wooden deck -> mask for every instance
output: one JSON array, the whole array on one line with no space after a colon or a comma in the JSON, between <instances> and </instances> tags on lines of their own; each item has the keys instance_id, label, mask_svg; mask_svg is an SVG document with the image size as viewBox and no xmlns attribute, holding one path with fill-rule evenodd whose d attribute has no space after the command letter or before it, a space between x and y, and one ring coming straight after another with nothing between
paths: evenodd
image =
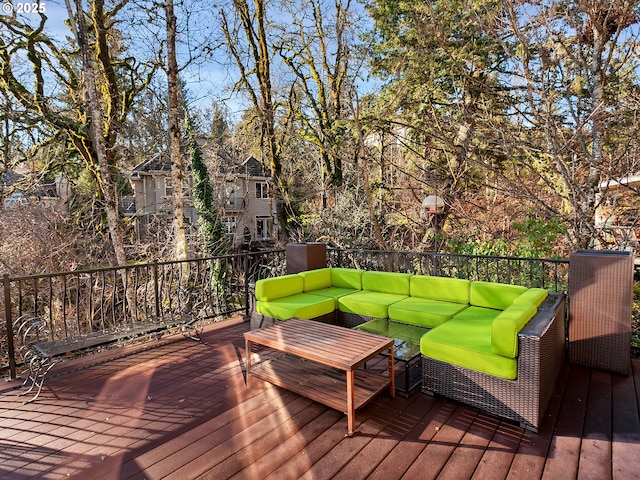
<instances>
[{"instance_id":1,"label":"wooden deck","mask_svg":"<svg viewBox=\"0 0 640 480\"><path fill-rule=\"evenodd\" d=\"M153 348L112 351L65 364L46 385L38 402L24 406L9 382L0 391L0 478L159 479L209 478L214 479L306 478L311 479L481 478L618 479L640 478L640 361L633 360L634 374L628 377L571 365L564 366L555 394L540 432L535 434L455 402L417 392L406 398L383 393L356 413L356 435L346 438L347 416L257 379L249 390L244 383L244 343L241 334L249 328L240 318L213 325L204 332L202 345L188 340L154 342Z\"/></svg>"}]
</instances>

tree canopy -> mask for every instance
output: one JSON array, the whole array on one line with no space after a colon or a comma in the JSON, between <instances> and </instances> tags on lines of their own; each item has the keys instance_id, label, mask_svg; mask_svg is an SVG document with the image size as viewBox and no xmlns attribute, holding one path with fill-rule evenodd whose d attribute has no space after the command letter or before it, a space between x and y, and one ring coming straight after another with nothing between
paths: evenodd
<instances>
[{"instance_id":1,"label":"tree canopy","mask_svg":"<svg viewBox=\"0 0 640 480\"><path fill-rule=\"evenodd\" d=\"M179 80L190 116L209 119L195 135L207 136L217 151L241 160L253 155L268 169L277 209L274 234L281 242L311 240L347 247L430 248L505 254L566 254L573 249L597 247L606 243L607 228L617 224L634 229L640 217L635 186L622 180L639 173L638 140L640 2L627 0L598 1L502 0L372 0L234 1L205 14L199 1L167 3L93 0L67 5L67 33L52 35L53 23L46 12L0 16L0 104L2 108L2 174L28 170L44 177L62 173L70 180L74 199L71 215L78 219L75 227L108 238L119 264L129 260L123 250L128 229L116 206L126 190L122 181L133 166L157 154L167 154L172 144L175 184L190 176L185 119L177 110L176 89ZM208 191L205 210L212 214L209 238L223 237L221 219ZM426 211L421 202L427 195L441 196L444 207L436 212ZM196 149L194 176L211 175ZM0 181L0 202L13 191L8 181ZM625 188L606 189L611 181Z\"/></svg>"}]
</instances>

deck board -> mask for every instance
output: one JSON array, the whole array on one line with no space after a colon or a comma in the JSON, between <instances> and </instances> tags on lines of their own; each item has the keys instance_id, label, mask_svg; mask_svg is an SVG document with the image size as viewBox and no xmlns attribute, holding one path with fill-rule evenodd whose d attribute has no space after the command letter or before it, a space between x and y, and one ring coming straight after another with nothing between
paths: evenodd
<instances>
[{"instance_id":1,"label":"deck board","mask_svg":"<svg viewBox=\"0 0 640 480\"><path fill-rule=\"evenodd\" d=\"M612 410L613 414L612 419L613 430L612 439L612 465L614 478L631 478L640 476L638 469L638 458L640 446L640 418L637 402L628 401L636 396L639 380L637 369L634 382L634 375L628 377L616 376L612 378Z\"/></svg>"},{"instance_id":2,"label":"deck board","mask_svg":"<svg viewBox=\"0 0 640 480\"><path fill-rule=\"evenodd\" d=\"M0 478L156 479L223 478L249 479L276 478L340 479L459 478L495 479L500 478L637 478L640 467L640 361L632 360L633 375L624 376L567 364L562 369L552 401L538 434L453 401L416 392L406 398L382 393L357 412L355 436L345 438L347 415L256 378L251 389L246 388L243 333L249 328L239 317L206 328L203 344L174 339L104 353L62 365L46 385L37 402L24 406L10 383L0 390ZM367 368L385 368L386 358L369 361Z\"/></svg>"}]
</instances>

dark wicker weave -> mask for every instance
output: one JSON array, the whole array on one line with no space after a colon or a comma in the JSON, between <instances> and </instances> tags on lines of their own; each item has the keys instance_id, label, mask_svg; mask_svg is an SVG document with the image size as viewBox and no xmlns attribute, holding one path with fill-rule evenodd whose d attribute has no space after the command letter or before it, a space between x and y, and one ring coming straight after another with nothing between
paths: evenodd
<instances>
[{"instance_id":1,"label":"dark wicker weave","mask_svg":"<svg viewBox=\"0 0 640 480\"><path fill-rule=\"evenodd\" d=\"M282 321L282 320L267 316L259 313L253 310L250 317L250 326L251 330L268 326L272 325L276 322ZM312 318L311 320L318 321L324 323L332 324L336 324L336 315L334 311L330 313L319 317Z\"/></svg>"},{"instance_id":2,"label":"dark wicker weave","mask_svg":"<svg viewBox=\"0 0 640 480\"><path fill-rule=\"evenodd\" d=\"M372 320L378 319L377 317L373 317L354 313L349 313L336 310L337 320L337 324L344 327L348 328L352 328Z\"/></svg>"},{"instance_id":3,"label":"dark wicker weave","mask_svg":"<svg viewBox=\"0 0 640 480\"><path fill-rule=\"evenodd\" d=\"M628 375L631 371L631 344L634 262L630 252L578 251L570 256L569 296L570 300L568 329L569 347L569 362L585 366Z\"/></svg>"},{"instance_id":4,"label":"dark wicker weave","mask_svg":"<svg viewBox=\"0 0 640 480\"><path fill-rule=\"evenodd\" d=\"M519 334L518 376L516 380L508 380L446 363L423 356L423 392L431 394L436 393L481 409L492 414L518 422L522 427L537 432L555 387L555 381L564 361L565 343L565 303L563 294L550 294L537 313Z\"/></svg>"}]
</instances>

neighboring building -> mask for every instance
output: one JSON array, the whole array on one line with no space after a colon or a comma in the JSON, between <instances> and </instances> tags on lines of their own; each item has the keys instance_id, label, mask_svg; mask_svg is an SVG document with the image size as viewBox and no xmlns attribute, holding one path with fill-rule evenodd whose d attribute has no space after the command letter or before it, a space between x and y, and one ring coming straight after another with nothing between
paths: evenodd
<instances>
[{"instance_id":1,"label":"neighboring building","mask_svg":"<svg viewBox=\"0 0 640 480\"><path fill-rule=\"evenodd\" d=\"M226 160L218 172L209 172L212 185L216 193L216 201L232 245L237 248L257 248L262 245L269 245L273 240L274 223L274 204L269 194L269 174L253 156L237 166ZM136 166L132 171L130 179L134 192L134 197L126 197L121 200L121 212L137 219L136 226L139 238L145 238L154 220L171 221L173 190L170 159L163 156L157 156ZM193 205L193 187L191 175L188 171L182 187L184 195L184 216L188 223L195 227L198 221L198 213Z\"/></svg>"},{"instance_id":2,"label":"neighboring building","mask_svg":"<svg viewBox=\"0 0 640 480\"><path fill-rule=\"evenodd\" d=\"M69 181L60 175L56 175L52 181L40 181L36 183L30 183L28 177L12 172L7 172L4 174L0 175L0 187L3 192L10 192L2 199L3 205L5 208L36 201L59 212L68 212L70 195L69 188Z\"/></svg>"},{"instance_id":3,"label":"neighboring building","mask_svg":"<svg viewBox=\"0 0 640 480\"><path fill-rule=\"evenodd\" d=\"M599 233L599 239L593 248L612 250L626 250L633 251L636 257L636 263L640 263L640 198L638 194L638 188L640 188L640 175L632 175L616 180L609 180L601 182L598 187L598 193L596 198L597 206L595 218L595 226Z\"/></svg>"},{"instance_id":4,"label":"neighboring building","mask_svg":"<svg viewBox=\"0 0 640 480\"><path fill-rule=\"evenodd\" d=\"M251 245L255 247L264 246L269 246L273 243L274 235L275 204L270 195L270 176L261 163L253 157L249 158L239 165L233 165L226 167L225 172L214 176L213 184L217 191L223 217L223 221L234 245L247 247Z\"/></svg>"}]
</instances>

